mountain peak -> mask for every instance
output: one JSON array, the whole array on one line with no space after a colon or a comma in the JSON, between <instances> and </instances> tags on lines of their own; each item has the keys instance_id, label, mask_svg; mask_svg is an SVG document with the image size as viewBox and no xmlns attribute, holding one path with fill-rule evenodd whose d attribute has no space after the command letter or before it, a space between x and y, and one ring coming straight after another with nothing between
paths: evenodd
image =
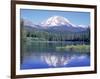
<instances>
[{"instance_id":1,"label":"mountain peak","mask_svg":"<svg viewBox=\"0 0 100 79\"><path fill-rule=\"evenodd\" d=\"M44 21L41 23L43 27L44 26L50 27L55 26L66 25L70 25L70 21L67 19L61 16L53 16L49 18L45 21Z\"/></svg>"}]
</instances>

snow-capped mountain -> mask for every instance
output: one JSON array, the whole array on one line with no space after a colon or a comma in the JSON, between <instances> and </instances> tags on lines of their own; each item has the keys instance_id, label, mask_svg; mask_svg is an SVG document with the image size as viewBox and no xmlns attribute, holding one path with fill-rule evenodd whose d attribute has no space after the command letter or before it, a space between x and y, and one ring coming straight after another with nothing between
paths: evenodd
<instances>
[{"instance_id":1,"label":"snow-capped mountain","mask_svg":"<svg viewBox=\"0 0 100 79\"><path fill-rule=\"evenodd\" d=\"M53 16L44 21L40 24L42 26L40 27L47 28L59 29L57 28L64 29L70 29L73 30L71 29L76 30L83 30L89 27L85 25L76 25L70 22L67 18L60 16Z\"/></svg>"},{"instance_id":2,"label":"snow-capped mountain","mask_svg":"<svg viewBox=\"0 0 100 79\"><path fill-rule=\"evenodd\" d=\"M87 29L87 26L81 25L75 25L68 20L67 18L60 16L53 16L44 21L40 24L42 28L44 28L50 31L50 30L55 31L64 31L62 32L67 31L69 32L69 31L73 32L77 32L84 31Z\"/></svg>"},{"instance_id":3,"label":"snow-capped mountain","mask_svg":"<svg viewBox=\"0 0 100 79\"><path fill-rule=\"evenodd\" d=\"M60 16L53 16L51 17L37 25L32 23L31 21L25 20L24 21L24 26L27 26L27 28L31 28L31 31L33 27L33 29L42 30L50 31L51 33L51 31L54 32L55 31L56 32L60 31L58 32L62 31L60 32L79 32L84 31L90 26L80 25L75 25L68 20L67 18Z\"/></svg>"},{"instance_id":4,"label":"snow-capped mountain","mask_svg":"<svg viewBox=\"0 0 100 79\"><path fill-rule=\"evenodd\" d=\"M48 27L61 26L66 26L64 25L68 26L72 26L72 25L69 20L61 16L53 16L49 18L41 23L41 26L44 27Z\"/></svg>"}]
</instances>

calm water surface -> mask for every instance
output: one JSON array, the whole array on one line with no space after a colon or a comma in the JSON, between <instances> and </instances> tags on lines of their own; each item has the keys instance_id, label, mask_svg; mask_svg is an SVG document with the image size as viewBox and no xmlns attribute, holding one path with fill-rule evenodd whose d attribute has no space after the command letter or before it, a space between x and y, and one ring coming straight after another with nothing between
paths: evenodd
<instances>
[{"instance_id":1,"label":"calm water surface","mask_svg":"<svg viewBox=\"0 0 100 79\"><path fill-rule=\"evenodd\" d=\"M20 64L21 69L32 69L47 68L53 68L68 67L77 67L90 66L90 52L79 52L69 51L71 52L63 51L58 51L57 52L56 47L60 47L58 46L62 47L68 45L70 45L75 44L73 45L79 44L83 44L83 42L33 42L28 44L27 44L23 46L21 55L21 66Z\"/></svg>"}]
</instances>

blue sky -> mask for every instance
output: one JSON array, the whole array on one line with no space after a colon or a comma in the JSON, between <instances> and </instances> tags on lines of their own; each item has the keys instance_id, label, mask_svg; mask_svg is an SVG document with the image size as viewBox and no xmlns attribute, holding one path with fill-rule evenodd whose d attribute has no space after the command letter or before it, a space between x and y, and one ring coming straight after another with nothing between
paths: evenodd
<instances>
[{"instance_id":1,"label":"blue sky","mask_svg":"<svg viewBox=\"0 0 100 79\"><path fill-rule=\"evenodd\" d=\"M62 11L55 11L51 10L53 11L49 10L41 10L27 9L22 9L20 10L21 18L23 18L27 20L31 21L35 24L41 23L43 21L51 17L52 16L61 16L66 18L72 23L76 25L90 25L90 13L88 12L76 12Z\"/></svg>"}]
</instances>

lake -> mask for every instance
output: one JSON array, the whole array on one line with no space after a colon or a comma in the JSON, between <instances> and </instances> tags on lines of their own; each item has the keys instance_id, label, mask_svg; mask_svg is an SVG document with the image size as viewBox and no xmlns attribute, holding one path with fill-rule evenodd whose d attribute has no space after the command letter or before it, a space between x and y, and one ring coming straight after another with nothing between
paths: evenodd
<instances>
[{"instance_id":1,"label":"lake","mask_svg":"<svg viewBox=\"0 0 100 79\"><path fill-rule=\"evenodd\" d=\"M53 68L68 67L77 67L90 66L90 52L83 52L67 51L59 51L55 48L60 46L61 47L68 45L86 44L89 44L86 42L80 42L76 41L76 42L69 41L65 42L59 41L60 42L54 41L35 41L33 42L32 42L25 44L22 45L21 59L21 63L20 68L23 69L34 69L49 68Z\"/></svg>"}]
</instances>

